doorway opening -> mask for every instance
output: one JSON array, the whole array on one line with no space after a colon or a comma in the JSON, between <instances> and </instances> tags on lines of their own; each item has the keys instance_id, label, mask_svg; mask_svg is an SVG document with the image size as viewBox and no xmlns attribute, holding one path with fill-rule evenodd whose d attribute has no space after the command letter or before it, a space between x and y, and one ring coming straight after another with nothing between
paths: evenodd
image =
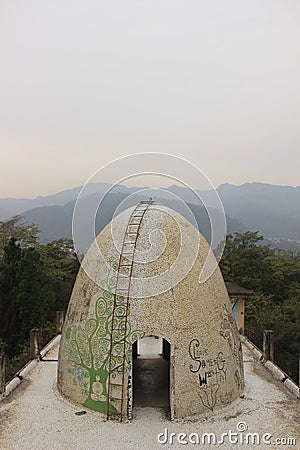
<instances>
[{"instance_id":1,"label":"doorway opening","mask_svg":"<svg viewBox=\"0 0 300 450\"><path fill-rule=\"evenodd\" d=\"M171 347L168 341L162 338L155 336L147 336L134 343L132 348L133 362L133 381L132 385L133 389L132 394L134 407L151 407L164 408L169 415L170 407L170 357Z\"/></svg>"}]
</instances>

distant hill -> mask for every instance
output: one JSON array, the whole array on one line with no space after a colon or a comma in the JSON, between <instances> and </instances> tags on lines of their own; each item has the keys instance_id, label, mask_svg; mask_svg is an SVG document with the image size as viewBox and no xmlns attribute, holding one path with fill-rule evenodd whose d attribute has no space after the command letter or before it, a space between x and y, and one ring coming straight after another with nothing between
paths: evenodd
<instances>
[{"instance_id":1,"label":"distant hill","mask_svg":"<svg viewBox=\"0 0 300 450\"><path fill-rule=\"evenodd\" d=\"M230 184L222 184L217 190L228 212L234 216L238 215L242 205L245 209L248 207L252 209L256 208L258 212L265 211L277 216L283 216L290 218L300 219L300 186L295 187L287 186L274 185L263 183L254 182L250 183L245 183L239 186L237 186Z\"/></svg>"},{"instance_id":2,"label":"distant hill","mask_svg":"<svg viewBox=\"0 0 300 450\"><path fill-rule=\"evenodd\" d=\"M28 223L36 223L41 230L40 237L41 242L45 243L63 236L65 237L72 238L72 218L75 201L72 201L63 206L49 206L32 209L22 214ZM126 194L116 193L111 193L106 197L101 207L101 214L97 215L95 223L95 230L97 235L111 220L116 208L127 196ZM187 203L195 218L201 232L209 241L210 237L210 222L205 208ZM97 194L92 194L83 199L85 211L90 211L91 205L97 206L101 196ZM228 232L238 231L242 232L246 230L245 226L234 219L227 217L227 222ZM167 205L175 210L178 210L178 202L164 198L156 199L159 203ZM80 250L84 253L91 243L83 235L81 239L85 246ZM126 203L124 209L135 204L137 200L137 196L132 202ZM140 196L140 201L144 198ZM186 216L187 220L190 217Z\"/></svg>"},{"instance_id":3,"label":"distant hill","mask_svg":"<svg viewBox=\"0 0 300 450\"><path fill-rule=\"evenodd\" d=\"M251 230L257 230L265 237L267 242L274 246L278 246L287 249L300 249L300 187L282 186L259 183L246 183L239 186L228 184L222 184L217 190L226 211L228 232ZM72 216L75 201L82 187L77 187L47 196L40 196L33 199L0 199L0 220L4 220L13 215L22 213L28 222L36 223L41 228L41 241L45 242L62 236L71 237ZM187 189L179 186L173 185L166 189L160 189L158 200L162 203L166 202L176 210L176 200L170 201L168 191L174 194L189 204L204 235L209 239L210 227L207 215L204 209L194 206L195 198L193 193ZM97 218L96 225L97 233L111 219L114 209L126 196L142 188L129 188L125 186L119 185L107 197L101 218ZM98 201L111 185L104 183L95 183L89 185L85 192L86 202ZM206 190L206 197L209 202L210 192ZM135 197L134 202L139 198Z\"/></svg>"},{"instance_id":4,"label":"distant hill","mask_svg":"<svg viewBox=\"0 0 300 450\"><path fill-rule=\"evenodd\" d=\"M300 240L300 187L278 186L260 183L246 183L240 186L236 186L228 184L222 185L217 189L227 214L236 219L243 222L250 230L259 230L265 237L272 238L282 238L294 240Z\"/></svg>"},{"instance_id":5,"label":"distant hill","mask_svg":"<svg viewBox=\"0 0 300 450\"><path fill-rule=\"evenodd\" d=\"M82 185L74 188L62 191L52 195L44 196L40 196L31 199L23 198L0 198L0 220L4 220L14 215L22 213L31 209L49 206L62 206L76 199L82 188ZM109 183L90 183L85 191L87 196L96 193L100 193L104 194L111 186ZM120 185L116 187L115 191L120 192L130 192L130 189L125 186Z\"/></svg>"}]
</instances>

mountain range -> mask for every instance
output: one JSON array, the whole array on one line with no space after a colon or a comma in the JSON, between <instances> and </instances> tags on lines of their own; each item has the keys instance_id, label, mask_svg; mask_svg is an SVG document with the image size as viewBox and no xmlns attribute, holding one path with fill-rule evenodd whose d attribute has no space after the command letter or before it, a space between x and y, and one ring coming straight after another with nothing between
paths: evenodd
<instances>
[{"instance_id":1,"label":"mountain range","mask_svg":"<svg viewBox=\"0 0 300 450\"><path fill-rule=\"evenodd\" d=\"M220 185L217 191L224 207L227 221L227 232L231 233L235 231L242 232L248 230L259 231L271 245L289 249L300 249L300 187L283 186L252 182L238 186L228 183ZM32 199L0 198L0 220L4 220L17 214L21 214L27 222L37 224L41 231L40 238L43 243L62 237L72 237L72 218L74 206L82 187L75 188L62 191L53 195L41 196ZM178 210L180 199L187 203L194 215L200 230L208 240L210 236L210 226L208 216L204 207L195 206L195 196L189 189L174 185L167 188L154 191L153 199ZM116 185L105 199L101 209L101 217L97 217L95 227L98 233L111 219L115 209L123 200L131 194L135 194L131 201L131 205L144 198L142 193L138 193L142 188L130 188L123 185ZM102 196L112 186L107 183L95 183L87 186L82 201L86 203L87 208L91 203L98 202ZM205 197L209 202L211 192L205 191ZM197 191L200 196L204 192Z\"/></svg>"}]
</instances>

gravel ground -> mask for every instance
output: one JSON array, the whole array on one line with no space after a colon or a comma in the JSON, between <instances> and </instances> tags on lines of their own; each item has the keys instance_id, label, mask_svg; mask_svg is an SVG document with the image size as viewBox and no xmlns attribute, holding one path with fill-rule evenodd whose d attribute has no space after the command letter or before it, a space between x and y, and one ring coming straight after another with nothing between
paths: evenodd
<instances>
[{"instance_id":1,"label":"gravel ground","mask_svg":"<svg viewBox=\"0 0 300 450\"><path fill-rule=\"evenodd\" d=\"M197 448L210 449L214 447L226 449L233 448L300 449L300 424L299 401L292 396L280 382L276 382L260 363L256 362L250 350L243 346L246 384L245 397L218 412L198 420L169 422L162 410L151 408L135 408L133 422L126 423L103 422L96 413L89 411L81 415L75 414L84 410L69 403L60 396L56 388L56 362L40 362L15 391L0 403L0 450L29 450L108 449L120 450L143 449L151 450L166 448L176 449L187 448ZM201 444L202 433L214 433L219 441L222 433L237 432L237 423L240 428L237 437L240 443L230 443L227 436L223 444ZM271 433L269 440L272 444L244 445L246 433L259 433L261 441L264 433ZM275 438L294 438L298 441L295 446L291 444L281 445L275 444ZM190 433L197 433L200 437L200 444L180 444L177 439L179 432L187 435L180 438L185 442L196 441L196 436ZM158 443L158 434L163 432L168 429L167 444ZM46 355L47 359L57 359L58 345ZM171 445L170 433L177 433ZM242 431L243 424L247 426L247 431ZM161 441L165 440L165 434L160 437ZM235 435L230 440L236 440Z\"/></svg>"}]
</instances>

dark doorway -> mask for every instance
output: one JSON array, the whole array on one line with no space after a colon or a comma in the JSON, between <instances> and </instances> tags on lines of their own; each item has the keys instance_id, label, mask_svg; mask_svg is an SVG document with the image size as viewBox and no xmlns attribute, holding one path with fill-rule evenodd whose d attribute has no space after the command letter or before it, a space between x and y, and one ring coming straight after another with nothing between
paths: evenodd
<instances>
[{"instance_id":1,"label":"dark doorway","mask_svg":"<svg viewBox=\"0 0 300 450\"><path fill-rule=\"evenodd\" d=\"M133 406L140 407L160 407L169 410L170 406L170 344L166 340L153 336L147 336L133 344Z\"/></svg>"}]
</instances>

